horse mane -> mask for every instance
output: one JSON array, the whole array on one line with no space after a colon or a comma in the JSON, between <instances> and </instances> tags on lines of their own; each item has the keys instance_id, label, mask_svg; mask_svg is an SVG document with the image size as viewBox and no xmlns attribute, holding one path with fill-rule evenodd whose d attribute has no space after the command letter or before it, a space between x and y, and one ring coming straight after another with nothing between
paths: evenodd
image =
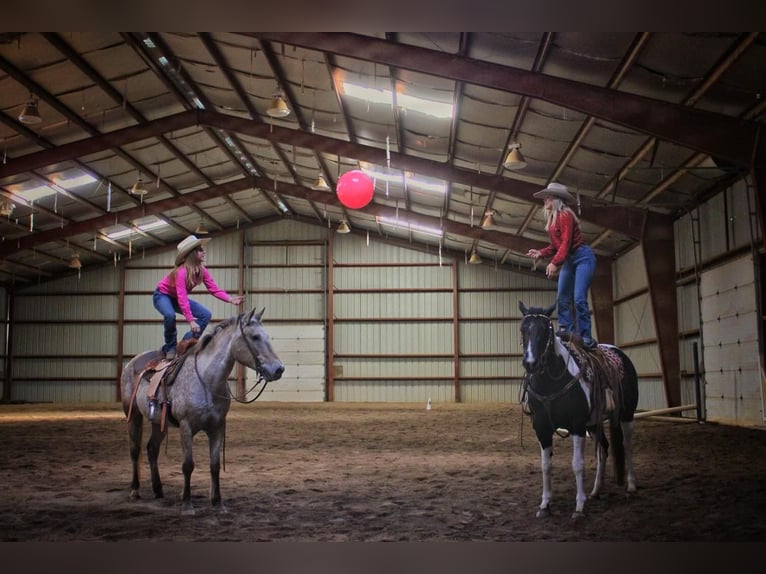
<instances>
[{"instance_id":1,"label":"horse mane","mask_svg":"<svg viewBox=\"0 0 766 574\"><path fill-rule=\"evenodd\" d=\"M212 333L207 334L203 336L195 347L193 352L198 353L204 349L213 339L216 335L228 327L237 322L239 316L233 316L223 321L216 326Z\"/></svg>"}]
</instances>

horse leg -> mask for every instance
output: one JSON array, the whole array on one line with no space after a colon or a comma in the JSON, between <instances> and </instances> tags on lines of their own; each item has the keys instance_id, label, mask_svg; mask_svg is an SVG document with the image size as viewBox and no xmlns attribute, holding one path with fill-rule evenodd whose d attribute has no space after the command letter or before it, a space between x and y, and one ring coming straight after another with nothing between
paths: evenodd
<instances>
[{"instance_id":1,"label":"horse leg","mask_svg":"<svg viewBox=\"0 0 766 574\"><path fill-rule=\"evenodd\" d=\"M158 466L158 458L160 451L160 447L165 435L161 430L159 424L151 424L151 435L146 447L150 470L152 486L155 498L163 498L164 494Z\"/></svg>"},{"instance_id":2,"label":"horse leg","mask_svg":"<svg viewBox=\"0 0 766 574\"><path fill-rule=\"evenodd\" d=\"M633 466L632 451L633 428L634 424L633 421L620 423L623 435L624 455L627 486L627 492L629 495L635 493L637 489L636 478Z\"/></svg>"},{"instance_id":3,"label":"horse leg","mask_svg":"<svg viewBox=\"0 0 766 574\"><path fill-rule=\"evenodd\" d=\"M180 434L184 460L182 464L182 469L184 477L184 484L182 498L182 507L181 511L182 515L191 516L195 514L191 498L191 490L190 486L192 473L195 467L192 450L193 440L193 435L188 423L182 421L180 425Z\"/></svg>"},{"instance_id":4,"label":"horse leg","mask_svg":"<svg viewBox=\"0 0 766 574\"><path fill-rule=\"evenodd\" d=\"M139 461L141 450L141 446L143 426L143 417L137 409L131 413L131 419L128 424L129 445L130 451L130 457L132 464L132 478L130 490L130 499L140 499L139 485L140 487L139 472L140 466Z\"/></svg>"},{"instance_id":5,"label":"horse leg","mask_svg":"<svg viewBox=\"0 0 766 574\"><path fill-rule=\"evenodd\" d=\"M220 489L220 481L221 453L225 435L225 424L218 429L208 433L209 445L210 469L210 477L211 481L210 488L210 502L220 515L228 512L227 507L223 504Z\"/></svg>"},{"instance_id":6,"label":"horse leg","mask_svg":"<svg viewBox=\"0 0 766 574\"><path fill-rule=\"evenodd\" d=\"M535 517L542 518L550 515L550 511L549 507L551 498L551 481L552 459L552 445L543 446L541 442L541 459L542 481L542 499Z\"/></svg>"},{"instance_id":7,"label":"horse leg","mask_svg":"<svg viewBox=\"0 0 766 574\"><path fill-rule=\"evenodd\" d=\"M593 488L588 498L597 498L599 495L604 481L606 462L608 455L609 443L603 428L595 431L592 434L598 442L596 450L596 470Z\"/></svg>"},{"instance_id":8,"label":"horse leg","mask_svg":"<svg viewBox=\"0 0 766 574\"><path fill-rule=\"evenodd\" d=\"M586 497L583 478L584 470L584 450L586 439L584 435L572 434L573 447L572 468L575 476L576 486L576 508L571 518L576 519L583 516Z\"/></svg>"}]
</instances>

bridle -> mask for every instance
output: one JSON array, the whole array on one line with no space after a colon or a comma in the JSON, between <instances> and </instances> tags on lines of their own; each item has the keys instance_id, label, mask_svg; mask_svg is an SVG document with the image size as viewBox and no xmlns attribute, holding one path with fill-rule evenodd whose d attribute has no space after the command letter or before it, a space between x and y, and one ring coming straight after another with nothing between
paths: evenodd
<instances>
[{"instance_id":1,"label":"bridle","mask_svg":"<svg viewBox=\"0 0 766 574\"><path fill-rule=\"evenodd\" d=\"M529 324L531 319L541 319L545 321L547 326L547 334L545 347L540 355L537 370L531 373L527 371L528 375L539 375L546 374L547 361L545 359L554 353L555 336L552 322L548 316L543 314L529 314L524 317L521 324L520 329L522 333L522 345L524 345L524 338L523 334L525 330L525 326ZM549 372L547 374L554 380L558 380L566 374L567 370L565 365L563 372L557 375Z\"/></svg>"},{"instance_id":2,"label":"bridle","mask_svg":"<svg viewBox=\"0 0 766 574\"><path fill-rule=\"evenodd\" d=\"M268 382L264 378L262 374L262 364L259 358L256 350L247 336L244 330L244 322L240 316L237 321L240 332L249 352L255 363L255 371L258 377L255 383L245 392L245 397L262 384L262 386L255 397L249 400L242 400L233 394L227 382L225 384L228 395L214 395L220 398L227 398L235 401L241 404L249 404L257 400L261 395L267 386ZM197 358L198 360L198 353L195 353L195 372L199 381L202 382L203 378L198 369Z\"/></svg>"},{"instance_id":3,"label":"bridle","mask_svg":"<svg viewBox=\"0 0 766 574\"><path fill-rule=\"evenodd\" d=\"M539 367L533 372L526 371L523 383L522 403L524 399L524 395L528 394L543 405L552 427L556 429L551 420L550 405L554 402L568 393L582 379L582 370L577 376L573 376L562 388L551 394L542 394L535 389L534 381L545 374L553 381L561 379L569 372L565 363L562 372L555 375L548 370L549 365L545 359L549 356L554 355L555 336L552 322L547 315L539 314L529 314L523 320L520 328L523 334L527 319L534 318L546 320L547 326L547 338L545 346L538 362Z\"/></svg>"}]
</instances>

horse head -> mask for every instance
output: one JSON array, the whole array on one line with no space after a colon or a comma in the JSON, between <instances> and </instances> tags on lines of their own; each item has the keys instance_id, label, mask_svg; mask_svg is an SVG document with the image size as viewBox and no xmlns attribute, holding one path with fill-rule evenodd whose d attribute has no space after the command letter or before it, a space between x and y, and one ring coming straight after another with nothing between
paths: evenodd
<instances>
[{"instance_id":1,"label":"horse head","mask_svg":"<svg viewBox=\"0 0 766 574\"><path fill-rule=\"evenodd\" d=\"M528 373L533 373L543 368L543 358L554 341L553 325L550 317L555 308L555 303L548 308L534 307L528 308L519 300L519 308L523 316L520 328L523 352L522 357L522 365Z\"/></svg>"},{"instance_id":2,"label":"horse head","mask_svg":"<svg viewBox=\"0 0 766 574\"><path fill-rule=\"evenodd\" d=\"M261 322L265 307L259 313L254 309L248 313L244 313L238 317L239 328L244 346L236 357L238 361L255 370L268 382L280 379L284 371L284 365L281 361L272 347L270 337Z\"/></svg>"}]
</instances>

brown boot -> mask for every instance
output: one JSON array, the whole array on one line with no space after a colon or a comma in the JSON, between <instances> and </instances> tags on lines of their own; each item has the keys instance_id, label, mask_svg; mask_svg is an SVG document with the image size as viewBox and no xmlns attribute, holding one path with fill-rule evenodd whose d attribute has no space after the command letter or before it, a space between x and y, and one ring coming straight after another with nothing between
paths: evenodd
<instances>
[{"instance_id":1,"label":"brown boot","mask_svg":"<svg viewBox=\"0 0 766 574\"><path fill-rule=\"evenodd\" d=\"M181 355L185 354L189 349L198 343L198 339L193 338L187 339L181 341L178 345L178 354Z\"/></svg>"}]
</instances>

